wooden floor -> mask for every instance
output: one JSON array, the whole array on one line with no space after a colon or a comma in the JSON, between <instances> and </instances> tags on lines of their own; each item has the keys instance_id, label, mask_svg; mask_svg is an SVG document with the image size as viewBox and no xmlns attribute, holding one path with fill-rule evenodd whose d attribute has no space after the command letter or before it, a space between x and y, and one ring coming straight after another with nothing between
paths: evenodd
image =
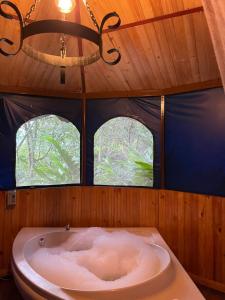
<instances>
[{"instance_id":1,"label":"wooden floor","mask_svg":"<svg viewBox=\"0 0 225 300\"><path fill-rule=\"evenodd\" d=\"M0 278L0 300L23 300L18 291L15 284L14 283L13 279L10 278L9 280L1 280ZM223 294L201 286L199 286L199 288L207 300L225 300L225 294Z\"/></svg>"}]
</instances>

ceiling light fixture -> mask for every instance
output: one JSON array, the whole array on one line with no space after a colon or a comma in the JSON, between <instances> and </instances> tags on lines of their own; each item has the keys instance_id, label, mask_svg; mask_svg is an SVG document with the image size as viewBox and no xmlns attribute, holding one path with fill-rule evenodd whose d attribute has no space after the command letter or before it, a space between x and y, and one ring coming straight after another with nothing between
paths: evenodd
<instances>
[{"instance_id":1,"label":"ceiling light fixture","mask_svg":"<svg viewBox=\"0 0 225 300\"><path fill-rule=\"evenodd\" d=\"M76 4L74 0L56 0L56 5L57 5L60 12L65 14L70 13L71 13L71 12L74 8Z\"/></svg>"},{"instance_id":2,"label":"ceiling light fixture","mask_svg":"<svg viewBox=\"0 0 225 300\"><path fill-rule=\"evenodd\" d=\"M33 59L52 65L60 67L61 70L60 75L61 83L65 85L65 71L66 67L79 66L85 66L95 62L102 58L104 62L110 65L116 65L121 59L121 55L118 49L113 48L108 50L107 53L116 55L113 60L109 61L104 58L103 51L103 43L102 36L105 25L108 20L112 18L117 18L116 24L107 27L112 30L119 28L121 21L119 15L115 12L110 13L105 16L104 17L100 25L99 25L87 0L83 0L83 2L86 7L91 19L97 30L97 31L77 23L66 21L66 14L72 13L76 6L75 0L54 0L59 11L63 14L64 20L49 20L31 21L31 14L36 10L38 3L43 0L35 0L24 18L17 6L11 1L0 1L0 16L1 16L7 19L18 19L20 27L20 39L18 49L13 53L8 53L0 47L0 54L7 56L16 56L21 50ZM52 55L35 49L26 43L24 43L24 40L31 36L44 33L61 33L60 42L60 48L59 55ZM88 56L72 57L68 57L66 54L66 35L72 36L87 40L97 45L98 49L97 51ZM4 37L0 38L0 42L7 44L10 46L14 45L14 41ZM8 6L13 10L16 15L15 17L4 10Z\"/></svg>"}]
</instances>

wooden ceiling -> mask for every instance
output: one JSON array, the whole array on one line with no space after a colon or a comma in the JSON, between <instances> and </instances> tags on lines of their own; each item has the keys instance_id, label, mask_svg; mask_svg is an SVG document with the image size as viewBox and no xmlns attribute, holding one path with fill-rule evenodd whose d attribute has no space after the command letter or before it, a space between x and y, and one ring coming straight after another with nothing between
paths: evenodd
<instances>
[{"instance_id":1,"label":"wooden ceiling","mask_svg":"<svg viewBox=\"0 0 225 300\"><path fill-rule=\"evenodd\" d=\"M59 84L59 69L33 60L25 55L22 51L15 57L6 57L0 56L0 92L17 92L37 94L73 96L85 91L89 97L95 97L115 95L135 95L159 94L222 85L209 32L202 6L201 0L109 0L105 1L95 0L88 0L99 22L108 13L114 11L118 12L122 21L122 29L112 32L105 32L104 37L104 44L105 50L115 47L121 51L122 61L117 66L109 66L100 61L83 69L78 67L68 68L66 72L67 80L65 85ZM60 47L58 34L50 35L45 34L31 38L26 42L43 51L57 55ZM61 17L55 6L55 0L42 0L32 18L33 20L40 19L60 18ZM18 40L18 24L17 20L9 21L0 16L0 36ZM68 37L68 55L77 55L82 52L79 42L76 38ZM80 12L82 24L93 27L82 0L80 0ZM20 7L21 12L25 15L33 1L11 0ZM82 46L85 56L95 50L95 46L84 40ZM75 21L79 13L75 10L68 18L68 20Z\"/></svg>"}]
</instances>

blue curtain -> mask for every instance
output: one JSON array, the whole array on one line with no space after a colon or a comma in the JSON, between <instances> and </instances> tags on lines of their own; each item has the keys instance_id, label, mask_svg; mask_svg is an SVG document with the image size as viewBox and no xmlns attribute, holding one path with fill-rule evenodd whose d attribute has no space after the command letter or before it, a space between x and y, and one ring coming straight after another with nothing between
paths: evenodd
<instances>
[{"instance_id":1,"label":"blue curtain","mask_svg":"<svg viewBox=\"0 0 225 300\"><path fill-rule=\"evenodd\" d=\"M160 121L161 111L160 113L161 104L160 97L146 97L144 98L133 98L111 99L102 99L88 100L87 105L87 176L87 185L93 185L94 167L93 163L94 161L94 136L96 132L104 123L113 118L118 117L128 117L133 118L139 121L149 128L153 135L154 139L154 187L159 189L160 185Z\"/></svg>"},{"instance_id":2,"label":"blue curtain","mask_svg":"<svg viewBox=\"0 0 225 300\"><path fill-rule=\"evenodd\" d=\"M221 195L225 196L225 96L222 88L217 88L198 92L188 93L181 95L173 95L166 98L165 123L165 174L166 188L169 189L196 193L216 195Z\"/></svg>"}]
</instances>

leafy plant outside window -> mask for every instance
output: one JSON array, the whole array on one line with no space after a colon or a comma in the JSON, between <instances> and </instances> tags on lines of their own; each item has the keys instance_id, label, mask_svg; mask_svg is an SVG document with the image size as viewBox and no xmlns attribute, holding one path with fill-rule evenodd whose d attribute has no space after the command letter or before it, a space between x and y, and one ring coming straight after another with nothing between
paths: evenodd
<instances>
[{"instance_id":1,"label":"leafy plant outside window","mask_svg":"<svg viewBox=\"0 0 225 300\"><path fill-rule=\"evenodd\" d=\"M126 117L118 117L108 121L99 128L95 135L94 146L94 184L99 185L143 186L153 186L153 147L154 145L153 136L150 130L137 120Z\"/></svg>"},{"instance_id":2,"label":"leafy plant outside window","mask_svg":"<svg viewBox=\"0 0 225 300\"><path fill-rule=\"evenodd\" d=\"M22 186L49 185L54 185L80 183L80 133L74 125L68 121L60 117L53 115L46 115L32 119L21 126L17 132L16 143L16 181L17 187Z\"/></svg>"}]
</instances>

